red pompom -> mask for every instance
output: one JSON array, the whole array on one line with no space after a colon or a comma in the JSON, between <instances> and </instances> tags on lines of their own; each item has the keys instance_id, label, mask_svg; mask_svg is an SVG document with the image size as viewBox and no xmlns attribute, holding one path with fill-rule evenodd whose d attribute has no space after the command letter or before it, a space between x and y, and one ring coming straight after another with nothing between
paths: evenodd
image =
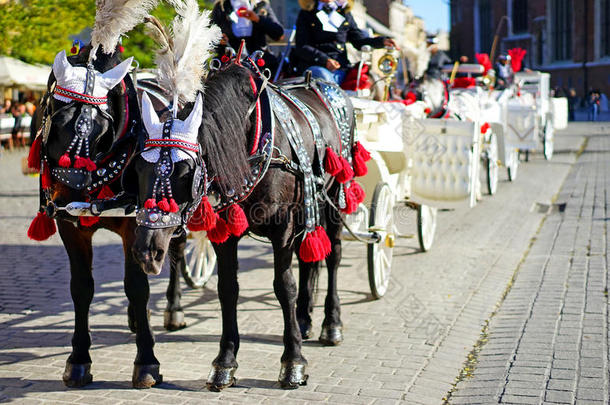
<instances>
[{"instance_id":1,"label":"red pompom","mask_svg":"<svg viewBox=\"0 0 610 405\"><path fill-rule=\"evenodd\" d=\"M42 189L47 189L51 187L52 181L50 170L48 164L44 164L44 166L41 175L41 185Z\"/></svg>"},{"instance_id":2,"label":"red pompom","mask_svg":"<svg viewBox=\"0 0 610 405\"><path fill-rule=\"evenodd\" d=\"M243 7L238 8L238 11L237 9L236 14L240 17L244 17L245 13L249 10L247 9L249 8L241 6Z\"/></svg>"},{"instance_id":3,"label":"red pompom","mask_svg":"<svg viewBox=\"0 0 610 405\"><path fill-rule=\"evenodd\" d=\"M114 193L108 185L104 185L100 191L97 196L97 199L101 200L108 199L114 197L115 194Z\"/></svg>"},{"instance_id":4,"label":"red pompom","mask_svg":"<svg viewBox=\"0 0 610 405\"><path fill-rule=\"evenodd\" d=\"M228 208L227 215L227 221L229 233L235 236L239 237L247 230L249 226L247 218L241 206L237 204L233 204Z\"/></svg>"},{"instance_id":5,"label":"red pompom","mask_svg":"<svg viewBox=\"0 0 610 405\"><path fill-rule=\"evenodd\" d=\"M169 201L169 212L173 213L177 213L179 211L179 207L175 200L172 197Z\"/></svg>"},{"instance_id":6,"label":"red pompom","mask_svg":"<svg viewBox=\"0 0 610 405\"><path fill-rule=\"evenodd\" d=\"M336 176L340 172L342 168L342 164L340 159L334 151L329 147L327 147L325 156L324 161L324 167L326 172L332 176Z\"/></svg>"},{"instance_id":7,"label":"red pompom","mask_svg":"<svg viewBox=\"0 0 610 405\"><path fill-rule=\"evenodd\" d=\"M96 216L83 216L79 217L79 219L80 224L84 227L90 227L96 224L100 221L100 218Z\"/></svg>"},{"instance_id":8,"label":"red pompom","mask_svg":"<svg viewBox=\"0 0 610 405\"><path fill-rule=\"evenodd\" d=\"M353 158L353 165L354 173L356 177L361 177L365 176L368 172L368 168L366 163L360 154L355 154Z\"/></svg>"},{"instance_id":9,"label":"red pompom","mask_svg":"<svg viewBox=\"0 0 610 405\"><path fill-rule=\"evenodd\" d=\"M78 47L75 46L71 47L70 51L72 54L76 54L77 52L77 48Z\"/></svg>"},{"instance_id":10,"label":"red pompom","mask_svg":"<svg viewBox=\"0 0 610 405\"><path fill-rule=\"evenodd\" d=\"M213 208L209 202L208 198L204 196L200 204L187 225L188 229L194 232L204 231L208 231L215 227L218 215L214 212Z\"/></svg>"},{"instance_id":11,"label":"red pompom","mask_svg":"<svg viewBox=\"0 0 610 405\"><path fill-rule=\"evenodd\" d=\"M323 251L324 256L326 257L331 253L332 249L332 245L330 240L325 230L321 226L317 226L314 232L318 238L320 240Z\"/></svg>"},{"instance_id":12,"label":"red pompom","mask_svg":"<svg viewBox=\"0 0 610 405\"><path fill-rule=\"evenodd\" d=\"M221 244L227 241L230 235L227 224L225 220L217 216L215 226L207 232L208 239L213 243Z\"/></svg>"},{"instance_id":13,"label":"red pompom","mask_svg":"<svg viewBox=\"0 0 610 405\"><path fill-rule=\"evenodd\" d=\"M431 108L427 107L424 109L424 113L427 115L429 115L431 112Z\"/></svg>"},{"instance_id":14,"label":"red pompom","mask_svg":"<svg viewBox=\"0 0 610 405\"><path fill-rule=\"evenodd\" d=\"M226 55L222 55L221 58L221 62L224 63L228 63L230 61L230 57Z\"/></svg>"},{"instance_id":15,"label":"red pompom","mask_svg":"<svg viewBox=\"0 0 610 405\"><path fill-rule=\"evenodd\" d=\"M170 212L170 205L167 199L165 198L164 198L159 202L157 204L158 208L162 211L166 212Z\"/></svg>"},{"instance_id":16,"label":"red pompom","mask_svg":"<svg viewBox=\"0 0 610 405\"><path fill-rule=\"evenodd\" d=\"M358 182L354 181L351 185L349 189L354 198L357 203L358 204L362 203L365 200L366 194L364 190L360 184Z\"/></svg>"},{"instance_id":17,"label":"red pompom","mask_svg":"<svg viewBox=\"0 0 610 405\"><path fill-rule=\"evenodd\" d=\"M64 168L69 168L71 165L71 161L68 153L65 153L65 154L61 156L58 163L59 165L60 166Z\"/></svg>"},{"instance_id":18,"label":"red pompom","mask_svg":"<svg viewBox=\"0 0 610 405\"><path fill-rule=\"evenodd\" d=\"M119 47L119 51L120 53L124 53L125 49L121 44Z\"/></svg>"},{"instance_id":19,"label":"red pompom","mask_svg":"<svg viewBox=\"0 0 610 405\"><path fill-rule=\"evenodd\" d=\"M259 58L256 62L256 64L260 67L264 67L266 64L265 60L263 58Z\"/></svg>"},{"instance_id":20,"label":"red pompom","mask_svg":"<svg viewBox=\"0 0 610 405\"><path fill-rule=\"evenodd\" d=\"M41 162L41 136L37 136L31 146L29 151L27 163L29 168L40 172Z\"/></svg>"},{"instance_id":21,"label":"red pompom","mask_svg":"<svg viewBox=\"0 0 610 405\"><path fill-rule=\"evenodd\" d=\"M345 158L341 157L340 160L341 160L342 168L340 172L335 176L338 182L342 184L346 183L351 180L354 176L354 172L349 162Z\"/></svg>"},{"instance_id":22,"label":"red pompom","mask_svg":"<svg viewBox=\"0 0 610 405\"><path fill-rule=\"evenodd\" d=\"M314 231L307 234L301 244L299 251L299 256L304 262L309 263L317 262L322 261L325 257L325 248L317 232Z\"/></svg>"},{"instance_id":23,"label":"red pompom","mask_svg":"<svg viewBox=\"0 0 610 405\"><path fill-rule=\"evenodd\" d=\"M357 210L359 204L356 197L353 192L351 187L345 189L345 200L346 204L345 208L341 209L342 212L346 214L351 214Z\"/></svg>"},{"instance_id":24,"label":"red pompom","mask_svg":"<svg viewBox=\"0 0 610 405\"><path fill-rule=\"evenodd\" d=\"M371 155L362 144L359 141L354 145L353 150L353 156L359 156L366 162L367 162L371 159Z\"/></svg>"},{"instance_id":25,"label":"red pompom","mask_svg":"<svg viewBox=\"0 0 610 405\"><path fill-rule=\"evenodd\" d=\"M148 199L145 201L144 208L147 209L153 209L157 207L157 204L155 199Z\"/></svg>"},{"instance_id":26,"label":"red pompom","mask_svg":"<svg viewBox=\"0 0 610 405\"><path fill-rule=\"evenodd\" d=\"M54 220L49 217L43 212L39 212L30 225L27 232L27 236L31 239L37 241L42 241L46 240L56 233L57 229Z\"/></svg>"},{"instance_id":27,"label":"red pompom","mask_svg":"<svg viewBox=\"0 0 610 405\"><path fill-rule=\"evenodd\" d=\"M485 134L491 127L489 123L487 122L485 122L481 127L480 132L481 130L481 134Z\"/></svg>"}]
</instances>

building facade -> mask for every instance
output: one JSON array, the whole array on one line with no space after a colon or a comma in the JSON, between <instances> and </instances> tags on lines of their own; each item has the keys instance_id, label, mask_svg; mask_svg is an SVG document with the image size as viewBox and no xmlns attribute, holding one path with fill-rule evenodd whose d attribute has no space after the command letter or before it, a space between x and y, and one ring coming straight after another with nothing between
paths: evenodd
<instances>
[{"instance_id":1,"label":"building facade","mask_svg":"<svg viewBox=\"0 0 610 405\"><path fill-rule=\"evenodd\" d=\"M610 0L451 0L451 52L454 59L464 54L472 59L475 53L490 53L495 33L500 34L495 55L514 47L520 47L526 49L528 53L524 61L525 66L533 69L551 72L552 85L566 89L574 88L579 96L584 96L590 89L596 89L610 95Z\"/></svg>"}]
</instances>

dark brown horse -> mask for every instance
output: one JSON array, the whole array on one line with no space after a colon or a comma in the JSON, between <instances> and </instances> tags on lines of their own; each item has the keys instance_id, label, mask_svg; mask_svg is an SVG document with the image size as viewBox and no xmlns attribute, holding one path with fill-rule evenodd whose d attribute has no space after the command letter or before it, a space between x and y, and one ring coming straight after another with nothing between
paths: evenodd
<instances>
[{"instance_id":1,"label":"dark brown horse","mask_svg":"<svg viewBox=\"0 0 610 405\"><path fill-rule=\"evenodd\" d=\"M222 313L222 333L219 352L207 383L209 389L217 391L233 384L240 342L237 321L238 280L238 243L245 229L242 225L245 220L249 232L270 239L274 252L274 290L282 309L284 321L284 349L279 380L283 388L295 388L306 382L305 366L307 362L301 351L302 339L310 337L313 287L320 261L326 256L328 271L328 286L321 342L335 345L342 341L342 327L337 289L337 272L341 256L341 222L336 207L354 209L353 189L348 187L354 174L349 160L357 158L352 152L355 121L351 102L341 90L327 83L308 82L283 88L271 85L260 75L254 62L238 60L212 72L206 80L201 122L198 135L202 161L198 163L196 158L180 160L167 169L162 158L156 163L138 156L125 174L126 189L138 194L139 207L148 206L138 212L139 221L133 251L142 269L149 274L157 274L178 225L158 226L160 220L171 222L176 217L155 207L156 185L169 183L172 197L180 208L178 215L187 213L194 197L192 184L199 184L202 168L211 184L208 194L219 215L213 213L206 197L198 209L214 219L215 225L207 230L218 257L218 290ZM300 290L297 295L297 283L290 269L294 251L299 252ZM171 130L171 124L161 123L153 115L147 131ZM178 115L178 119L193 121L192 103ZM265 109L275 110L265 125ZM324 251L323 256L310 255L317 247ZM151 149L164 145L151 139ZM310 238L318 231L321 241ZM167 177L159 172L167 170Z\"/></svg>"}]
</instances>

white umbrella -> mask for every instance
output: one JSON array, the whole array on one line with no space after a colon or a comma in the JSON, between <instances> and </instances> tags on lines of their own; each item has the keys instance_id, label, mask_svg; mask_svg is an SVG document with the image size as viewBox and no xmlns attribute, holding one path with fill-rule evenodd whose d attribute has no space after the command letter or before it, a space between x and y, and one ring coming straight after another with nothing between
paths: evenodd
<instances>
[{"instance_id":1,"label":"white umbrella","mask_svg":"<svg viewBox=\"0 0 610 405\"><path fill-rule=\"evenodd\" d=\"M32 90L46 90L48 78L51 71L51 66L39 65L34 65L28 64L17 59L6 56L0 56L0 87L20 87Z\"/></svg>"}]
</instances>

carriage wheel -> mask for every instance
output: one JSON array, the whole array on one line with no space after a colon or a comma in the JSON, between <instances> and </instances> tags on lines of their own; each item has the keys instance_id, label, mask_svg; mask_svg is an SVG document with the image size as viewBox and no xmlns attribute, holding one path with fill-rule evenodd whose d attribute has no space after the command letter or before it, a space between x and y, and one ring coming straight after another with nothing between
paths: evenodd
<instances>
[{"instance_id":1,"label":"carriage wheel","mask_svg":"<svg viewBox=\"0 0 610 405\"><path fill-rule=\"evenodd\" d=\"M516 180L518 171L519 161L519 153L516 149L511 152L510 162L507 166L508 178L511 182Z\"/></svg>"},{"instance_id":2,"label":"carriage wheel","mask_svg":"<svg viewBox=\"0 0 610 405\"><path fill-rule=\"evenodd\" d=\"M428 252L431 248L434 240L437 222L437 208L424 205L419 205L417 209L417 218L418 238L420 249L424 252Z\"/></svg>"},{"instance_id":3,"label":"carriage wheel","mask_svg":"<svg viewBox=\"0 0 610 405\"><path fill-rule=\"evenodd\" d=\"M551 121L547 121L544 129L543 138L543 154L546 160L551 160L553 156L554 150L554 129Z\"/></svg>"},{"instance_id":4,"label":"carriage wheel","mask_svg":"<svg viewBox=\"0 0 610 405\"><path fill-rule=\"evenodd\" d=\"M182 274L185 281L191 288L198 289L203 288L213 273L216 263L216 257L214 249L205 232L192 232L188 235L187 245L184 252L186 261L186 265L182 270Z\"/></svg>"},{"instance_id":5,"label":"carriage wheel","mask_svg":"<svg viewBox=\"0 0 610 405\"><path fill-rule=\"evenodd\" d=\"M497 190L499 173L498 158L498 149L497 138L495 134L491 134L489 142L487 146L485 162L486 170L486 179L487 191L489 195L494 195Z\"/></svg>"},{"instance_id":6,"label":"carriage wheel","mask_svg":"<svg viewBox=\"0 0 610 405\"><path fill-rule=\"evenodd\" d=\"M368 245L368 250L367 254L369 283L372 295L375 299L379 299L386 293L390 279L393 251L395 242L393 210L394 204L394 197L388 184L382 182L377 184L372 199L369 221L369 231L374 232L378 232L382 237L380 242Z\"/></svg>"}]
</instances>

